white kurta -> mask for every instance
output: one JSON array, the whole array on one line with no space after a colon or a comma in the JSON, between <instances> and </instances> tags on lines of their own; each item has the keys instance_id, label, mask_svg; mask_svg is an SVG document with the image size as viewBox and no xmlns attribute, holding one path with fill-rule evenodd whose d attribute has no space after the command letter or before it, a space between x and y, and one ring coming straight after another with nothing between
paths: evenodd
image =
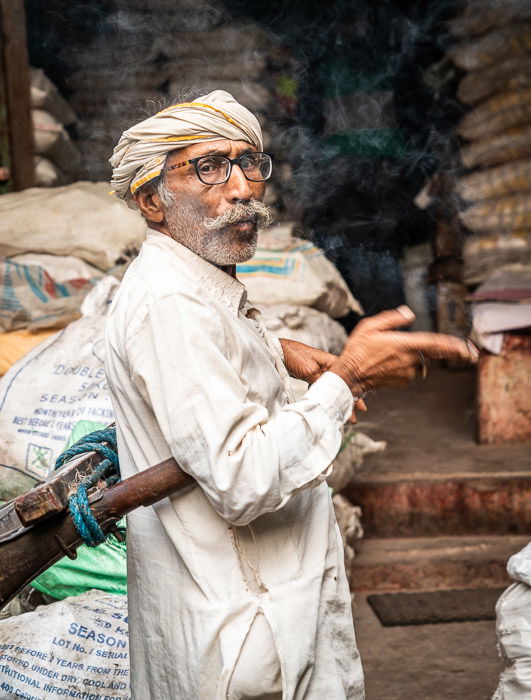
<instances>
[{"instance_id":1,"label":"white kurta","mask_svg":"<svg viewBox=\"0 0 531 700\"><path fill-rule=\"evenodd\" d=\"M356 646L341 542L325 477L341 443L340 429L352 411L352 397L345 382L329 371L311 386L301 401L291 403L287 373L274 343L253 316L242 284L163 234L150 232L137 259L129 267L110 311L106 336L106 366L116 418L121 472L125 478L172 455L198 483L150 508L142 508L128 516L128 565L132 693L134 700L216 700L226 698L231 678L249 628L258 613L263 613L270 626L281 667L284 700L363 698L362 668Z\"/></svg>"}]
</instances>

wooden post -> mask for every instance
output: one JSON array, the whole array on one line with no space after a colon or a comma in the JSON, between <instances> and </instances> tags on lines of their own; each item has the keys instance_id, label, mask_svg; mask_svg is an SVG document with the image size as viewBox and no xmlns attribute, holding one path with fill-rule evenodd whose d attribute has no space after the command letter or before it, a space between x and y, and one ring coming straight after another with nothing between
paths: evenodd
<instances>
[{"instance_id":1,"label":"wooden post","mask_svg":"<svg viewBox=\"0 0 531 700\"><path fill-rule=\"evenodd\" d=\"M7 110L2 65L0 60L0 195L10 190L10 160L8 135L7 114ZM1 26L0 24L0 57L1 55L2 39Z\"/></svg>"},{"instance_id":2,"label":"wooden post","mask_svg":"<svg viewBox=\"0 0 531 700\"><path fill-rule=\"evenodd\" d=\"M3 89L0 93L0 155L3 155L2 133L5 129L4 140L7 144L8 156L3 158L8 162L0 164L9 168L9 190L20 190L34 185L33 144L33 131L30 107L30 85L24 4L22 0L0 0L0 85Z\"/></svg>"}]
</instances>

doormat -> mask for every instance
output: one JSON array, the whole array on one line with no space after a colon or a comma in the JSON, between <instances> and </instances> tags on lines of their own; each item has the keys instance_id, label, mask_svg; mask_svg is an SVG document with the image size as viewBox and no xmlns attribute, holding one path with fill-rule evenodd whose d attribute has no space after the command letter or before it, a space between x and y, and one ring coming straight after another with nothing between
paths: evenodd
<instances>
[{"instance_id":1,"label":"doormat","mask_svg":"<svg viewBox=\"0 0 531 700\"><path fill-rule=\"evenodd\" d=\"M445 590L429 592L372 594L368 596L367 600L383 626L401 626L473 621L496 620L495 603L506 588L481 588L483 589Z\"/></svg>"}]
</instances>

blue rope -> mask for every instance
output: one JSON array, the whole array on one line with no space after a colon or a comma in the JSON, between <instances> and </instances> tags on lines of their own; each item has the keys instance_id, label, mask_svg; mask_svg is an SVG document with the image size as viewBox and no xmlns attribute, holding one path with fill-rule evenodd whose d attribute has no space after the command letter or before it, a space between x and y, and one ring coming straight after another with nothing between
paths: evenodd
<instances>
[{"instance_id":1,"label":"blue rope","mask_svg":"<svg viewBox=\"0 0 531 700\"><path fill-rule=\"evenodd\" d=\"M73 519L76 529L86 545L90 547L95 547L105 541L107 536L102 530L92 514L88 500L87 489L83 483L78 486L76 493L71 496L69 500L69 509Z\"/></svg>"},{"instance_id":2,"label":"blue rope","mask_svg":"<svg viewBox=\"0 0 531 700\"><path fill-rule=\"evenodd\" d=\"M63 451L59 456L55 464L55 469L57 469L75 456L92 450L97 451L112 462L118 470L117 444L116 431L114 427L108 427L104 429L92 432L84 436L71 446ZM109 447L101 444L103 442L108 443Z\"/></svg>"},{"instance_id":3,"label":"blue rope","mask_svg":"<svg viewBox=\"0 0 531 700\"><path fill-rule=\"evenodd\" d=\"M93 451L97 452L104 458L89 476L84 479L75 492L69 497L69 508L76 528L84 543L91 547L95 547L105 541L108 536L101 529L93 515L88 500L88 490L94 486L100 481L105 481L109 486L120 481L120 471L117 450L116 431L114 427L109 427L102 430L95 431L84 436L70 447L63 451L56 461L55 470L60 467L75 456ZM107 445L102 444L104 441Z\"/></svg>"}]
</instances>

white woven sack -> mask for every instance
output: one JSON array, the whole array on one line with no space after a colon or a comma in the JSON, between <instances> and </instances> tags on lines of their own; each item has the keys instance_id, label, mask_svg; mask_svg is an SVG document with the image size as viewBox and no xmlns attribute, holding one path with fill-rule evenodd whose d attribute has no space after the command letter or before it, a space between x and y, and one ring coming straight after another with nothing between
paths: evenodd
<instances>
[{"instance_id":1,"label":"white woven sack","mask_svg":"<svg viewBox=\"0 0 531 700\"><path fill-rule=\"evenodd\" d=\"M507 572L512 579L526 584L531 587L531 542L518 552L510 557L507 566Z\"/></svg>"},{"instance_id":2,"label":"white woven sack","mask_svg":"<svg viewBox=\"0 0 531 700\"><path fill-rule=\"evenodd\" d=\"M48 187L59 186L67 184L71 179L63 173L60 170L54 163L44 156L35 155L34 160L34 166L35 186L40 187Z\"/></svg>"},{"instance_id":3,"label":"white woven sack","mask_svg":"<svg viewBox=\"0 0 531 700\"><path fill-rule=\"evenodd\" d=\"M496 608L497 620L496 627L499 651L505 663L505 670L501 673L498 686L493 696L493 700L529 700L531 696L531 588L526 584L519 582L513 584L502 594L497 603Z\"/></svg>"},{"instance_id":4,"label":"white woven sack","mask_svg":"<svg viewBox=\"0 0 531 700\"><path fill-rule=\"evenodd\" d=\"M127 596L105 594L100 591L92 590L79 596L67 598L62 601L39 607L34 611L0 621L0 700L24 699L37 700L53 700L57 698L82 698L86 700L130 700Z\"/></svg>"},{"instance_id":5,"label":"white woven sack","mask_svg":"<svg viewBox=\"0 0 531 700\"><path fill-rule=\"evenodd\" d=\"M77 172L80 161L80 155L62 124L50 113L41 109L31 109L32 114L34 145L35 152L40 155L45 155L63 172L74 176Z\"/></svg>"},{"instance_id":6,"label":"white woven sack","mask_svg":"<svg viewBox=\"0 0 531 700\"><path fill-rule=\"evenodd\" d=\"M61 283L76 279L89 279L100 278L104 275L100 270L92 266L80 259L73 256L65 256L51 255L43 253L22 253L22 254L10 257L10 261L25 265L29 265L38 266L45 270L53 278L55 282Z\"/></svg>"},{"instance_id":7,"label":"white woven sack","mask_svg":"<svg viewBox=\"0 0 531 700\"><path fill-rule=\"evenodd\" d=\"M145 237L146 226L139 213L109 194L108 183L77 182L70 185L54 188L33 188L0 196L0 255L9 256L27 252L46 253L58 255L74 255L103 270L110 270L126 250L139 247Z\"/></svg>"},{"instance_id":8,"label":"white woven sack","mask_svg":"<svg viewBox=\"0 0 531 700\"><path fill-rule=\"evenodd\" d=\"M107 309L119 283L114 277L108 276L100 280L84 301L82 309L83 316L59 333L46 339L12 367L0 381L0 500L7 500L26 490L50 474L57 458L79 428L78 424L94 429L112 422L114 418L104 370L104 327Z\"/></svg>"},{"instance_id":9,"label":"white woven sack","mask_svg":"<svg viewBox=\"0 0 531 700\"><path fill-rule=\"evenodd\" d=\"M33 109L31 110L34 133L34 146L36 154L44 154L48 153L57 141L61 138L67 138L67 135L62 124L55 119L50 113L42 109Z\"/></svg>"},{"instance_id":10,"label":"white woven sack","mask_svg":"<svg viewBox=\"0 0 531 700\"><path fill-rule=\"evenodd\" d=\"M60 282L54 278L39 264L20 264L11 259L0 258L0 331L5 332L29 327L32 331L47 328L62 328L78 318L81 305L84 298L94 285L94 274L83 277L71 277Z\"/></svg>"},{"instance_id":11,"label":"white woven sack","mask_svg":"<svg viewBox=\"0 0 531 700\"><path fill-rule=\"evenodd\" d=\"M30 76L31 86L30 91L31 107L43 109L49 112L62 124L66 125L75 121L76 116L69 104L60 94L56 86L48 79L43 70L31 67L30 70Z\"/></svg>"},{"instance_id":12,"label":"white woven sack","mask_svg":"<svg viewBox=\"0 0 531 700\"><path fill-rule=\"evenodd\" d=\"M266 305L261 304L260 309L262 316L262 321L267 329L273 334L280 338L291 339L331 353L338 354L342 351L347 337L343 326L326 314L311 307L292 304Z\"/></svg>"},{"instance_id":13,"label":"white woven sack","mask_svg":"<svg viewBox=\"0 0 531 700\"><path fill-rule=\"evenodd\" d=\"M237 275L246 286L249 299L252 303L273 305L286 303L311 306L335 318L341 317L353 310L361 315L363 312L360 305L352 295L345 281L332 262L326 258L324 252L308 241L292 237L289 243L277 249L258 247L254 257L247 262L237 265Z\"/></svg>"}]
</instances>

